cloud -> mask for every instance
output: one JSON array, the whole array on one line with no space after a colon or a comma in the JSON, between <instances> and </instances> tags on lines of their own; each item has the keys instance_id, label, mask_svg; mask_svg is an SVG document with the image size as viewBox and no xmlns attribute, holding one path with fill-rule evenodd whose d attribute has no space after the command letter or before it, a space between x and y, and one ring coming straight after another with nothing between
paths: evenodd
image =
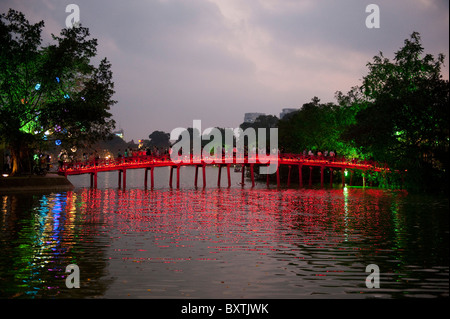
<instances>
[{"instance_id":1,"label":"cloud","mask_svg":"<svg viewBox=\"0 0 450 319\"><path fill-rule=\"evenodd\" d=\"M401 0L396 1L380 0L376 2L380 8L381 29L367 29L365 25L367 1L353 0L334 1L294 0L181 0L125 1L117 0L99 1L77 0L82 24L90 29L92 36L98 39L98 59L106 56L111 61L118 103L112 110L116 121L124 128L126 137L137 139L145 137L154 130L170 131L174 127L191 125L193 119L201 119L205 126L221 126L236 127L241 123L245 112L261 112L278 115L283 107L299 107L316 95L323 101L333 101L335 90L347 91L358 83L367 71L365 64L381 51L391 58L413 31L420 32L426 52L435 55L442 52L447 55L446 66L448 62L448 1L428 0L413 1ZM26 1L22 0L2 0L1 11L10 6L22 12L33 22L44 20L46 25L44 38L50 39L50 33L58 33L64 26L66 16L65 3L55 0ZM442 71L448 79L448 66Z\"/></svg>"}]
</instances>

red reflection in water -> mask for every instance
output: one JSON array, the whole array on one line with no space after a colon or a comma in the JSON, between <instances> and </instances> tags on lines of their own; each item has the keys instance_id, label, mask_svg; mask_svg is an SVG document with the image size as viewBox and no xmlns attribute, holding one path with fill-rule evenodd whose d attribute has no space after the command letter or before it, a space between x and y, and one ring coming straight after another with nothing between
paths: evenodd
<instances>
[{"instance_id":1,"label":"red reflection in water","mask_svg":"<svg viewBox=\"0 0 450 319\"><path fill-rule=\"evenodd\" d=\"M411 215L406 215L402 207L406 193L371 189L290 189L286 190L258 189L149 190L133 189L123 190L86 188L78 191L45 196L30 204L33 212L18 218L18 200L7 196L2 197L2 217L0 227L2 234L13 233L12 245L4 239L1 243L14 257L9 283L19 282L30 287L29 291L35 291L44 284L47 290L64 290L64 267L71 263L85 263L82 267L97 284L106 278L105 272L111 271L111 277L131 278L137 274L128 273L131 268L155 273L149 282L172 278L167 272L183 272L196 275L206 267L213 272L219 269L227 279L256 281L266 275L248 267L258 265L271 269L267 286L276 281L274 292L293 278L274 279L275 275L302 276L297 282L300 286L312 278L341 280L340 273L347 275L365 271L361 264L377 256L383 259L395 260L396 265L411 257L406 248L416 247L416 242L404 230ZM10 269L10 264L1 263L1 270ZM241 267L238 274L234 277L234 267ZM324 283L325 291L331 294L328 283ZM13 228L21 229L16 233L10 232ZM209 280L202 288L213 282ZM229 266L223 270L224 263Z\"/></svg>"},{"instance_id":2,"label":"red reflection in water","mask_svg":"<svg viewBox=\"0 0 450 319\"><path fill-rule=\"evenodd\" d=\"M278 190L240 190L236 189L176 190L151 191L134 189L124 191L85 189L80 195L82 200L81 206L85 221L100 223L115 231L117 238L130 235L142 234L152 241L155 248L151 253L160 255L141 257L148 260L161 260L165 262L173 260L164 255L164 249L174 248L187 249L201 243L206 243L210 253L215 254L227 251L255 251L266 255L268 251L287 250L296 251L305 247L336 247L347 241L364 241L367 235L376 240L384 238L392 227L389 214L381 213L395 198L387 196L385 191L370 189L366 190L356 189L321 190L311 189L276 191ZM116 251L149 252L138 248L128 247ZM122 257L136 260L140 257Z\"/></svg>"}]
</instances>

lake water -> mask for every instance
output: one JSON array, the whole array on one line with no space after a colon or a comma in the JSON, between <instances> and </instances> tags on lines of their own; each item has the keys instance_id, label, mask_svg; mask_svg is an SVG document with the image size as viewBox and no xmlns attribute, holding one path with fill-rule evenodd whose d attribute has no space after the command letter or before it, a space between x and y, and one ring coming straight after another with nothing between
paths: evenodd
<instances>
[{"instance_id":1,"label":"lake water","mask_svg":"<svg viewBox=\"0 0 450 319\"><path fill-rule=\"evenodd\" d=\"M117 188L117 172L98 174L98 189L89 189L89 176L74 176L69 178L76 187L73 191L38 193L18 193L0 194L0 298L284 298L426 298L449 297L449 203L447 198L409 194L405 192L342 186L337 184L333 187L267 187L264 183L239 185L241 174L232 172L232 186L217 188L217 168L207 168L207 187L193 188L194 169L186 167L181 170L181 189L168 187L169 168L155 169L155 189L144 190L143 170L127 171L127 189ZM80 289L66 287L66 267L69 263L79 266ZM366 279L370 274L365 267L373 263L379 267L379 288L366 288ZM222 184L226 186L226 171L222 172Z\"/></svg>"}]
</instances>

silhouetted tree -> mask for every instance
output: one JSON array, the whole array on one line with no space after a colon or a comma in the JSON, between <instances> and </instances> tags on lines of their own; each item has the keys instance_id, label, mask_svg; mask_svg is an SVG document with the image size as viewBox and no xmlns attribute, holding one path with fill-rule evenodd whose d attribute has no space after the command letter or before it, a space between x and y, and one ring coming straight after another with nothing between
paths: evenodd
<instances>
[{"instance_id":1,"label":"silhouetted tree","mask_svg":"<svg viewBox=\"0 0 450 319\"><path fill-rule=\"evenodd\" d=\"M13 174L27 170L29 156L36 147L42 148L47 142L56 143L68 149L104 138L109 135L115 124L111 117L110 108L115 102L112 98L114 93L111 66L105 57L96 68L89 62L96 54L97 40L89 38L89 30L81 26L61 30L60 36L53 36L54 44L42 46L41 32L44 25L43 21L31 25L22 13L11 9L0 16L0 137L11 151L13 163Z\"/></svg>"},{"instance_id":2,"label":"silhouetted tree","mask_svg":"<svg viewBox=\"0 0 450 319\"><path fill-rule=\"evenodd\" d=\"M150 141L149 142L150 146L161 147L165 148L170 146L170 134L165 132L156 130L157 131L153 131L149 136Z\"/></svg>"}]
</instances>

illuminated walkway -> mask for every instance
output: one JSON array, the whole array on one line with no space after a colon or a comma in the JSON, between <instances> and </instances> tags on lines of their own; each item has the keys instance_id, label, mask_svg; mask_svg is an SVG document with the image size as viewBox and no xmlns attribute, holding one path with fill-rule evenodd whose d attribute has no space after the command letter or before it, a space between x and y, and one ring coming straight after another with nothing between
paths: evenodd
<instances>
[{"instance_id":1,"label":"illuminated walkway","mask_svg":"<svg viewBox=\"0 0 450 319\"><path fill-rule=\"evenodd\" d=\"M192 157L177 163L171 160L170 156L167 155L163 156L146 156L124 157L113 159L100 159L96 161L89 161L68 163L64 163L58 170L58 174L66 176L72 175L91 174L91 187L97 187L97 172L118 171L118 186L126 188L126 171L130 169L145 169L144 180L144 184L147 189L148 183L148 172L150 169L150 177L151 186L153 189L154 183L154 171L155 167L170 167L169 186L172 187L173 169L177 169L177 188L179 188L180 182L180 166L195 166L195 177L194 184L197 188L198 176L198 169L202 167L203 187L206 187L206 174L205 167L209 165L214 165L219 168L218 173L217 185L220 187L222 167L227 167L228 187L231 187L230 168L232 166L242 172L242 185L244 185L244 179L246 167L250 169L250 175L253 188L255 184L254 166L266 166L270 163L276 163L277 157L267 157L259 159L257 156L228 159L224 159L218 163L218 161L211 163L211 160L201 158L197 159ZM333 170L341 170L342 180L343 186L345 183L345 176L344 171L349 170L352 174L354 170L385 172L389 172L389 168L384 165L371 161L361 161L340 157L306 156L298 154L280 154L278 157L278 163L276 172L278 188L280 185L280 166L287 166L289 170L287 185L290 186L291 174L291 169L294 165L298 167L299 186L303 186L303 167L310 167L309 184L311 184L312 176L312 171L314 167L319 167L321 174L321 184L323 187L324 181L324 171L327 167L330 172L330 182L332 184ZM269 184L269 175L267 175L267 184Z\"/></svg>"}]
</instances>

